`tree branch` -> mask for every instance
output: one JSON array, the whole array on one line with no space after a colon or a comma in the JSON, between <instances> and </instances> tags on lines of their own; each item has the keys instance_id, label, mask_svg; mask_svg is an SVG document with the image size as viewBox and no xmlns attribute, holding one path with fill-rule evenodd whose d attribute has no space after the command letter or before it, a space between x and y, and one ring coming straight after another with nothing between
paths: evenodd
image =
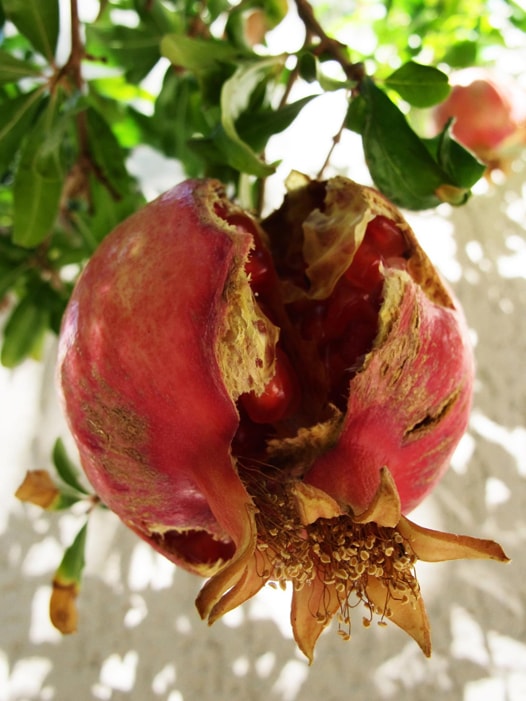
<instances>
[{"instance_id":1,"label":"tree branch","mask_svg":"<svg viewBox=\"0 0 526 701\"><path fill-rule=\"evenodd\" d=\"M318 50L321 53L326 53L339 63L348 79L358 83L362 80L365 74L363 63L354 63L349 60L347 54L347 48L345 45L333 38L328 36L325 31L316 18L312 7L308 0L295 0L297 11L300 18L304 24L307 32L307 42L311 36L317 37L319 41Z\"/></svg>"}]
</instances>

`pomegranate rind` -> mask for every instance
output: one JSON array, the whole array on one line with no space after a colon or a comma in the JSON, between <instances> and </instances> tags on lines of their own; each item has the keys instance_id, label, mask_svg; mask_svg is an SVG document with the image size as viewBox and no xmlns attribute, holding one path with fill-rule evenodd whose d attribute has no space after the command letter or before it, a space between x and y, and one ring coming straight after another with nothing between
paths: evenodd
<instances>
[{"instance_id":1,"label":"pomegranate rind","mask_svg":"<svg viewBox=\"0 0 526 701\"><path fill-rule=\"evenodd\" d=\"M305 477L307 482L324 490L359 513L369 506L378 486L381 467L387 466L394 478L402 503L402 512L407 513L417 506L434 487L447 469L453 452L467 426L472 397L473 371L473 358L464 323L459 310L435 305L404 271L393 271L387 275L377 341L365 360L362 369L351 379L346 413L338 443L315 462Z\"/></svg>"},{"instance_id":2,"label":"pomegranate rind","mask_svg":"<svg viewBox=\"0 0 526 701\"><path fill-rule=\"evenodd\" d=\"M273 366L259 358L278 336L266 318L262 323L245 275L240 274L253 241L249 234L227 224L215 211L230 205L220 184L214 181L187 181L158 198L121 224L99 247L79 279L64 317L60 340L58 374L68 420L79 450L83 467L99 498L131 528L169 559L196 573L207 576L225 567L225 562L253 547L254 533L252 501L238 477L229 448L239 420L234 401L240 392L264 387ZM234 325L229 311L234 298L238 314Z\"/></svg>"}]
</instances>

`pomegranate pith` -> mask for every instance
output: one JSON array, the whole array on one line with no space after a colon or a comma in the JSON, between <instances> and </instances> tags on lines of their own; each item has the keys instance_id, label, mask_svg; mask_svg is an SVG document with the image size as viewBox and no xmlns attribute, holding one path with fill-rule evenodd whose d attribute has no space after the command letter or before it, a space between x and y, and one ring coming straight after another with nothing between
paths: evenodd
<instances>
[{"instance_id":1,"label":"pomegranate pith","mask_svg":"<svg viewBox=\"0 0 526 701\"><path fill-rule=\"evenodd\" d=\"M300 180L278 211L261 223L228 200L218 182L193 180L182 183L121 224L100 246L78 282L64 318L60 347L59 372L67 413L85 471L102 500L132 529L176 564L209 578L196 601L201 615L212 621L255 593L268 581L293 582L292 623L297 643L310 659L319 634L339 609L344 637L349 623L350 597L358 596L372 614L393 619L430 652L427 619L413 571L414 560L475 557L506 558L496 543L431 532L414 525L401 514L414 507L435 486L467 424L473 380L472 358L460 310L418 244L400 213L378 193L340 177L323 183Z\"/></svg>"}]
</instances>

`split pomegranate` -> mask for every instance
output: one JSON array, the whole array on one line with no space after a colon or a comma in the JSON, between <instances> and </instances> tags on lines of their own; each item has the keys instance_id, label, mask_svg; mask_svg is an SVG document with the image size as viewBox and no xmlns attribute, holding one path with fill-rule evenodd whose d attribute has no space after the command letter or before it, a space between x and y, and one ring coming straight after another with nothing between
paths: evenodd
<instances>
[{"instance_id":1,"label":"split pomegranate","mask_svg":"<svg viewBox=\"0 0 526 701\"><path fill-rule=\"evenodd\" d=\"M451 80L453 87L449 97L432 111L436 129L442 129L450 118L454 118L452 131L457 140L472 151L492 169L497 168L506 170L510 163L526 147L526 90L508 76L483 68L471 68L455 73Z\"/></svg>"},{"instance_id":2,"label":"split pomegranate","mask_svg":"<svg viewBox=\"0 0 526 701\"><path fill-rule=\"evenodd\" d=\"M342 636L347 637L355 598L365 603L367 623L376 614L403 627L429 655L429 628L413 567L416 559L436 560L463 557L507 558L496 543L422 529L403 516L433 490L466 426L472 393L473 361L460 309L423 252L401 214L381 195L341 177L318 183L297 176L282 207L261 223L227 199L223 187L214 180L190 180L177 186L122 223L106 238L80 277L65 315L60 342L59 375L68 418L87 474L100 498L132 529L174 563L209 578L196 600L199 612L211 622L256 593L267 582L292 583L292 624L297 642L309 659L323 627L338 613Z\"/></svg>"}]
</instances>

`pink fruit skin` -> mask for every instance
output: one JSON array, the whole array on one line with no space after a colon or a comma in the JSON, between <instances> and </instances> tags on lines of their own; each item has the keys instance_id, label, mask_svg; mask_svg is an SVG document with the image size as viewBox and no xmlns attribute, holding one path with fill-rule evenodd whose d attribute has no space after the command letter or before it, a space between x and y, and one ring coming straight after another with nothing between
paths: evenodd
<instances>
[{"instance_id":1,"label":"pink fruit skin","mask_svg":"<svg viewBox=\"0 0 526 701\"><path fill-rule=\"evenodd\" d=\"M59 379L69 420L87 476L103 502L140 535L175 562L191 569L193 559L207 561L230 558L242 537L240 514L250 500L232 465L229 447L238 424L237 411L223 384L213 349L226 302L223 293L230 266L236 256L245 256L252 239L248 234L228 235L209 219L199 200L209 198L210 184L189 180L166 193L120 225L99 247L75 288L63 322L59 353ZM186 536L171 529L190 529Z\"/></svg>"},{"instance_id":2,"label":"pink fruit skin","mask_svg":"<svg viewBox=\"0 0 526 701\"><path fill-rule=\"evenodd\" d=\"M317 460L305 477L305 481L325 491L341 503L349 504L355 513L361 513L369 506L378 486L380 469L385 466L390 470L398 489L403 513L409 513L430 493L448 468L451 455L466 429L471 405L474 372L472 351L468 342L468 333L460 309L446 307L431 301L417 285L411 282L406 287L396 318L387 339L377 350L373 350L365 368L351 380L348 406L341 435L336 446Z\"/></svg>"},{"instance_id":3,"label":"pink fruit skin","mask_svg":"<svg viewBox=\"0 0 526 701\"><path fill-rule=\"evenodd\" d=\"M458 73L453 79L454 84L449 97L434 110L434 118L436 127L441 130L449 118L454 117L455 121L452 128L453 134L465 146L481 157L486 157L508 139L513 137L518 132L518 140L524 144L526 140L526 92L506 77L484 69L468 69Z\"/></svg>"},{"instance_id":4,"label":"pink fruit skin","mask_svg":"<svg viewBox=\"0 0 526 701\"><path fill-rule=\"evenodd\" d=\"M67 414L86 473L98 495L126 524L171 560L198 574L211 574L214 568L249 547L252 500L241 481L230 449L240 418L226 387L215 354L219 330L227 312L225 290L232 268L244 261L252 241L251 235L212 215L216 181L185 181L128 219L105 239L85 269L75 289L64 318L60 342L58 372ZM404 512L409 512L431 491L447 468L451 454L467 425L473 381L472 357L462 316L422 253L417 254L419 276L427 292L406 273L387 272L402 291L390 307L386 333L368 355L364 367L351 380L348 406L337 443L314 458L303 479L359 513L368 507L378 487L381 467L387 466L396 482ZM364 192L372 208L399 223L403 221L390 204L373 191L353 186L354 197Z\"/></svg>"}]
</instances>

